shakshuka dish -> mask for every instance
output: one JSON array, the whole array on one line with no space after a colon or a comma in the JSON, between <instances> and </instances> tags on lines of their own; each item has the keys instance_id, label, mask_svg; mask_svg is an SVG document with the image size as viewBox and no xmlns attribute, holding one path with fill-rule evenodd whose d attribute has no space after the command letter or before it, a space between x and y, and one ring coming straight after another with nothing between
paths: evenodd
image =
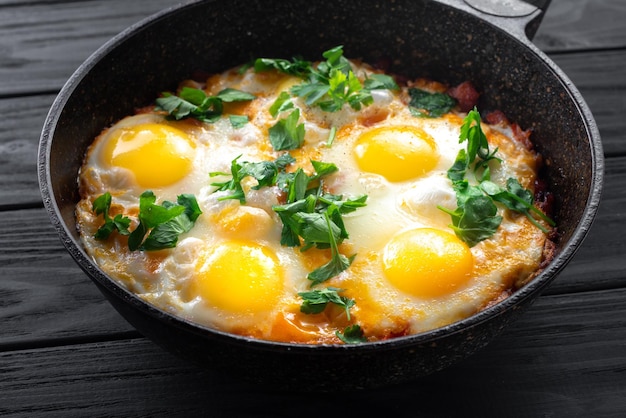
<instances>
[{"instance_id":1,"label":"shakshuka dish","mask_svg":"<svg viewBox=\"0 0 626 418\"><path fill-rule=\"evenodd\" d=\"M469 81L452 87L434 81L396 76L366 63L345 58L342 46L325 51L318 61L264 58L197 80L183 80L176 91L161 93L154 103L104 129L88 149L78 179L81 199L76 208L77 223L86 252L105 273L142 299L163 310L206 327L263 340L309 344L341 344L383 340L428 331L462 320L502 300L534 277L553 256L555 225L550 217L551 195L540 178L541 156L534 150L529 134L497 110L481 115L477 106L478 93Z\"/></svg>"}]
</instances>

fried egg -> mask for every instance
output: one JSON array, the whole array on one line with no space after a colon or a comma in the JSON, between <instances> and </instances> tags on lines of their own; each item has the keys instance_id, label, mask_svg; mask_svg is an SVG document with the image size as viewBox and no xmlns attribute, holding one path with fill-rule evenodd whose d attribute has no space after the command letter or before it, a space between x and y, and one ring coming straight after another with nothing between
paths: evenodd
<instances>
[{"instance_id":1,"label":"fried egg","mask_svg":"<svg viewBox=\"0 0 626 418\"><path fill-rule=\"evenodd\" d=\"M231 198L215 184L229 180L233 161L250 162L273 161L285 152L274 151L267 131L277 121L270 109L281 93L298 84L300 79L273 71L259 74L250 69L213 75L201 87L210 95L229 87L244 90L257 96L250 102L225 104L228 113L248 116L247 124L235 128L226 115L211 124L190 119L174 120L151 107L124 118L104 130L88 149L79 176L81 200L76 207L77 223L85 249L103 271L127 289L158 308L207 327L261 339L304 344L339 344L338 334L351 324L358 324L369 342L427 331L464 319L506 296L518 281L534 275L541 263L546 234L519 215L499 206L503 221L495 235L471 247L454 234L446 211L456 209L457 199L447 174L463 144L458 141L464 114L454 110L436 119L415 117L408 108L407 89L372 91L373 103L358 110L345 106L335 112L326 112L299 99L292 100L306 131L303 146L290 152L297 166L312 174L311 160L333 163L340 169L323 181L327 192L349 198L367 195L367 205L343 216L349 237L339 245L339 253L354 257L349 267L317 287L341 289L341 295L354 301L350 310L331 304L319 313L303 313L301 293L313 289L308 273L332 259L330 249L281 246L282 221L272 208L283 203L286 196L276 186L258 187L250 177L242 182L246 202ZM151 189L159 202L174 201L181 194L194 194L202 212L190 230L180 235L175 247L154 251L130 251L127 235L114 233L102 241L94 236L105 220L93 211L93 202L106 191L112 195L110 217L120 214L131 218L130 231L137 227L141 193ZM509 176L518 179L523 187L532 189L540 161L539 155L517 143L507 124L482 126L492 148L497 148L501 162L492 167L491 179L502 184ZM352 62L355 74L371 75L374 71L364 63Z\"/></svg>"}]
</instances>

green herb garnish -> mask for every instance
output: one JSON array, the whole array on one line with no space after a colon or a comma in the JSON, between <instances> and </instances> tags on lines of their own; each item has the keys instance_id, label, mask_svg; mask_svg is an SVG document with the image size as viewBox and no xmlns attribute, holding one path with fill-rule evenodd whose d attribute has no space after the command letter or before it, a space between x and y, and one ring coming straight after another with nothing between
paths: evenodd
<instances>
[{"instance_id":1,"label":"green herb garnish","mask_svg":"<svg viewBox=\"0 0 626 418\"><path fill-rule=\"evenodd\" d=\"M218 188L214 191L231 191L231 194L218 198L219 201L233 199L239 200L241 204L245 203L245 194L241 183L247 177L252 177L257 180L257 184L251 188L257 190L265 186L271 186L277 183L279 173L283 172L284 168L295 161L289 154L284 154L275 161L247 162L239 162L240 155L231 162L231 177L228 181L210 183ZM228 176L230 173L218 172L211 172L209 177L224 176Z\"/></svg>"},{"instance_id":2,"label":"green herb garnish","mask_svg":"<svg viewBox=\"0 0 626 418\"><path fill-rule=\"evenodd\" d=\"M367 342L367 338L364 335L362 328L358 324L354 324L349 326L345 328L343 332L336 331L336 336L342 341L347 344L356 344L360 343Z\"/></svg>"},{"instance_id":3,"label":"green herb garnish","mask_svg":"<svg viewBox=\"0 0 626 418\"><path fill-rule=\"evenodd\" d=\"M249 119L247 115L229 115L229 119L231 123L232 127L236 129L241 128L247 124L249 120Z\"/></svg>"},{"instance_id":4,"label":"green herb garnish","mask_svg":"<svg viewBox=\"0 0 626 418\"><path fill-rule=\"evenodd\" d=\"M472 194L473 187L468 185L466 193L460 191L455 187L457 195L458 206L455 211L450 211L444 208L440 207L439 208L450 215L452 220L451 227L457 236L467 243L470 247L476 245L481 241L491 237L497 230L503 218L497 214L497 207L489 197L482 195L477 196Z\"/></svg>"},{"instance_id":5,"label":"green herb garnish","mask_svg":"<svg viewBox=\"0 0 626 418\"><path fill-rule=\"evenodd\" d=\"M282 91L274 102L270 107L269 111L272 117L276 118L278 114L285 111L294 109L294 105L288 92Z\"/></svg>"},{"instance_id":6,"label":"green herb garnish","mask_svg":"<svg viewBox=\"0 0 626 418\"><path fill-rule=\"evenodd\" d=\"M490 163L502 161L496 156L497 149L491 152L485 135L480 126L481 120L480 115L476 109L470 111L464 119L459 138L461 143L467 141L467 148L460 150L454 163L447 172L447 176L451 181L457 197L457 208L453 211L439 206L439 209L449 214L452 221L451 227L459 238L466 242L469 246L473 246L495 234L501 223L502 217L497 215L497 202L509 209L525 215L530 221L544 232L549 232L533 217L533 213L553 227L554 222L533 205L533 197L530 191L522 187L517 179L508 178L506 189L490 181ZM473 185L465 178L469 170L473 173L477 184Z\"/></svg>"},{"instance_id":7,"label":"green herb garnish","mask_svg":"<svg viewBox=\"0 0 626 418\"><path fill-rule=\"evenodd\" d=\"M300 311L306 314L317 314L323 312L329 303L331 303L344 308L348 320L350 320L350 308L356 304L354 300L340 295L338 294L344 290L332 287L328 287L323 289L316 289L311 291L297 293L303 299L303 303L301 304Z\"/></svg>"},{"instance_id":8,"label":"green herb garnish","mask_svg":"<svg viewBox=\"0 0 626 418\"><path fill-rule=\"evenodd\" d=\"M327 194L318 195L307 190L305 197L288 204L275 206L274 210L279 216L283 224L281 236L281 244L287 246L302 246L302 252L313 246L320 249L331 248L331 260L308 274L307 278L312 281L311 286L321 283L337 275L348 268L354 259L355 255L347 257L339 252L338 245L349 236L344 224L342 215L365 205L366 195L355 199L342 200L341 196Z\"/></svg>"},{"instance_id":9,"label":"green herb garnish","mask_svg":"<svg viewBox=\"0 0 626 418\"><path fill-rule=\"evenodd\" d=\"M362 83L353 71L349 61L343 55L343 46L338 46L323 52L323 56L326 60L319 63L316 67L310 62L297 58L292 61L281 59L273 59L261 58L256 60L254 65L255 71L265 71L272 69L301 78L305 81L298 85L293 86L290 91L292 95L303 98L308 106L319 106L323 111L334 112L340 110L345 103L357 110L374 102L370 91L380 89L399 89L393 78L383 74L372 74Z\"/></svg>"},{"instance_id":10,"label":"green herb garnish","mask_svg":"<svg viewBox=\"0 0 626 418\"><path fill-rule=\"evenodd\" d=\"M291 61L284 59L277 59L259 58L254 61L253 65L255 72L261 72L273 69L277 70L283 73L302 78L306 78L309 74L311 70L312 64L310 61L306 61L299 57L294 57Z\"/></svg>"},{"instance_id":11,"label":"green herb garnish","mask_svg":"<svg viewBox=\"0 0 626 418\"><path fill-rule=\"evenodd\" d=\"M528 218L530 222L545 233L550 232L536 220L533 215L537 216L551 226L555 226L555 222L544 214L543 212L533 205L534 198L529 190L523 188L517 179L509 178L505 189L489 181L483 181L480 185L481 189L495 201L501 203L508 208L524 215Z\"/></svg>"},{"instance_id":12,"label":"green herb garnish","mask_svg":"<svg viewBox=\"0 0 626 418\"><path fill-rule=\"evenodd\" d=\"M183 87L178 96L168 92L164 92L160 98L156 99L156 110L163 110L168 112L169 116L177 120L191 117L207 123L213 123L220 119L223 113L224 103L234 102L249 101L255 99L254 95L236 89L228 88L221 91L215 96L208 96L203 90L189 87ZM241 127L244 122L244 117L231 117L231 124L235 127Z\"/></svg>"},{"instance_id":13,"label":"green herb garnish","mask_svg":"<svg viewBox=\"0 0 626 418\"><path fill-rule=\"evenodd\" d=\"M337 244L338 238L336 233L339 229L339 238L341 239L347 236L344 226L339 227L330 220L329 211L338 211L335 206L323 213L326 229L322 228L316 228L317 232L326 233L327 241L323 239L314 243L320 248L326 244L330 245L331 251L331 260L327 263L314 270L307 275L307 279L311 280L311 286L321 283L339 274L348 268L354 260L355 256L347 257L339 252ZM310 237L306 231L302 236L305 238L305 244Z\"/></svg>"},{"instance_id":14,"label":"green herb garnish","mask_svg":"<svg viewBox=\"0 0 626 418\"><path fill-rule=\"evenodd\" d=\"M92 205L92 209L96 215L103 215L105 223L98 230L94 235L95 239L103 240L108 238L112 232L117 230L121 235L129 235L130 231L128 230L131 220L127 217L117 214L115 217L111 218L109 214L112 198L110 192L106 192L95 199Z\"/></svg>"},{"instance_id":15,"label":"green herb garnish","mask_svg":"<svg viewBox=\"0 0 626 418\"><path fill-rule=\"evenodd\" d=\"M250 175L257 180L258 184L252 188L256 189L266 186L275 186L286 194L286 203L272 207L283 223L281 234L281 246L300 247L303 252L312 247L323 249L331 249L332 260L311 272L307 277L311 280L312 286L323 282L347 269L355 257L347 257L339 253L338 245L349 236L343 221L343 215L352 212L366 204L367 196L345 199L341 196L323 192L323 179L339 170L335 164L311 160L315 172L310 176L301 168L289 173L284 169L295 161L289 154L284 154L273 162L239 162L239 156L231 162L231 178L227 181L211 184L217 187L216 191L233 191L230 195L220 197L219 200L238 199L241 203L245 203L245 194L241 181ZM227 175L227 173L215 172L210 176Z\"/></svg>"},{"instance_id":16,"label":"green herb garnish","mask_svg":"<svg viewBox=\"0 0 626 418\"><path fill-rule=\"evenodd\" d=\"M146 191L140 195L139 225L129 236L128 244L131 251L140 250L148 251L153 250L158 250L175 247L180 234L190 231L201 212L194 196L189 194L178 195L177 203L165 201L160 205L155 205L156 197L152 191Z\"/></svg>"},{"instance_id":17,"label":"green herb garnish","mask_svg":"<svg viewBox=\"0 0 626 418\"><path fill-rule=\"evenodd\" d=\"M410 88L408 91L410 98L409 109L414 116L433 118L440 117L450 111L456 104L456 100L444 93L431 93L427 91L416 88Z\"/></svg>"},{"instance_id":18,"label":"green herb garnish","mask_svg":"<svg viewBox=\"0 0 626 418\"><path fill-rule=\"evenodd\" d=\"M298 149L304 144L305 129L304 124L299 122L300 113L299 109L295 109L285 118L281 119L273 126L269 130L269 140L273 147L277 151Z\"/></svg>"},{"instance_id":19,"label":"green herb garnish","mask_svg":"<svg viewBox=\"0 0 626 418\"><path fill-rule=\"evenodd\" d=\"M118 214L112 220L108 214L111 203L111 194L106 192L94 201L93 208L96 215L103 214L106 223L94 235L96 239L106 239L115 230L124 235L128 235L128 246L131 251L139 250L146 251L157 250L174 247L177 243L180 234L190 231L201 211L194 196L190 194L182 194L178 196L176 204L165 200L161 205L155 205L156 197L152 191L146 191L140 195L138 225L131 233L128 229L131 219Z\"/></svg>"}]
</instances>

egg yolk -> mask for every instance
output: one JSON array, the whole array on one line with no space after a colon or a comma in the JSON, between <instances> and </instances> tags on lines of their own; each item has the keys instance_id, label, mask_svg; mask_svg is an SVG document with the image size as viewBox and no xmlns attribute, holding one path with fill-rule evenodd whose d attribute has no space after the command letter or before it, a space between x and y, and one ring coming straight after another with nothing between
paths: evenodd
<instances>
[{"instance_id":1,"label":"egg yolk","mask_svg":"<svg viewBox=\"0 0 626 418\"><path fill-rule=\"evenodd\" d=\"M270 232L273 225L273 221L271 217L265 210L255 207L235 204L227 207L215 216L214 220L218 229L226 236L241 239L256 239L266 237Z\"/></svg>"},{"instance_id":2,"label":"egg yolk","mask_svg":"<svg viewBox=\"0 0 626 418\"><path fill-rule=\"evenodd\" d=\"M246 241L230 241L216 247L209 256L205 259L195 277L195 292L214 307L233 314L254 313L265 311L273 307L278 301L283 285L283 274L278 258L272 250L262 245Z\"/></svg>"},{"instance_id":3,"label":"egg yolk","mask_svg":"<svg viewBox=\"0 0 626 418\"><path fill-rule=\"evenodd\" d=\"M468 282L471 277L473 266L473 256L468 246L453 234L446 231L429 228L419 228L400 233L392 238L387 244L383 252L383 270L388 281L400 290L413 296L426 298L439 297L452 293Z\"/></svg>"},{"instance_id":4,"label":"egg yolk","mask_svg":"<svg viewBox=\"0 0 626 418\"><path fill-rule=\"evenodd\" d=\"M105 162L111 165L128 169L134 174L136 182L142 187L147 188L168 186L182 179L191 171L194 153L195 145L185 132L165 124L146 123L134 126L119 128L114 131L109 139L104 152Z\"/></svg>"},{"instance_id":5,"label":"egg yolk","mask_svg":"<svg viewBox=\"0 0 626 418\"><path fill-rule=\"evenodd\" d=\"M354 153L358 166L364 171L381 175L393 182L399 182L422 176L433 169L437 163L439 158L434 139L428 134L418 127L402 126L384 126L368 130L359 136L354 147Z\"/></svg>"}]
</instances>

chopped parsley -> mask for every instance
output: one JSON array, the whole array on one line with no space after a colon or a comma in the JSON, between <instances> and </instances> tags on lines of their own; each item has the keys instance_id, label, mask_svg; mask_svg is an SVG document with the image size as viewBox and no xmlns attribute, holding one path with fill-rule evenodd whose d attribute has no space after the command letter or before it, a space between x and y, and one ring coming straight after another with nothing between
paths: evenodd
<instances>
[{"instance_id":1,"label":"chopped parsley","mask_svg":"<svg viewBox=\"0 0 626 418\"><path fill-rule=\"evenodd\" d=\"M302 98L308 106L317 106L326 112L335 112L339 110L346 104L355 110L360 110L363 106L367 106L373 103L372 90L383 89L395 90L399 88L391 76L380 74L372 74L365 79L363 84L353 71L350 62L343 55L343 46L338 46L326 51L321 55L326 59L315 66L311 62L296 58L292 60L260 58L254 61L254 69L258 72L272 69L304 79L303 83L293 86L290 90L291 95Z\"/></svg>"},{"instance_id":2,"label":"chopped parsley","mask_svg":"<svg viewBox=\"0 0 626 418\"><path fill-rule=\"evenodd\" d=\"M180 234L190 231L201 212L194 196L189 194L182 194L178 196L176 203L165 201L160 205L155 205L156 197L152 191L145 191L140 197L138 220L139 224L131 233L128 229L130 222L130 218L117 215L112 220L108 214L111 203L111 194L106 192L94 201L93 210L98 215L102 214L106 222L95 234L95 239L106 239L115 230L124 235L128 235L128 246L131 251L139 250L144 251L158 250L175 247Z\"/></svg>"},{"instance_id":3,"label":"chopped parsley","mask_svg":"<svg viewBox=\"0 0 626 418\"><path fill-rule=\"evenodd\" d=\"M273 147L276 151L289 150L299 149L304 143L305 129L304 124L299 122L300 113L299 109L295 109L285 118L281 119L273 126L269 130L269 140Z\"/></svg>"},{"instance_id":4,"label":"chopped parsley","mask_svg":"<svg viewBox=\"0 0 626 418\"><path fill-rule=\"evenodd\" d=\"M413 116L432 118L440 117L450 111L456 104L456 100L447 94L437 92L433 93L417 88L410 88L408 91L410 97L409 108Z\"/></svg>"},{"instance_id":5,"label":"chopped parsley","mask_svg":"<svg viewBox=\"0 0 626 418\"><path fill-rule=\"evenodd\" d=\"M502 221L502 217L498 215L496 203L500 203L509 209L525 215L530 221L544 232L548 232L532 215L537 216L553 227L554 222L533 205L533 197L530 191L522 187L517 179L508 178L506 189L497 185L490 180L490 162L501 161L496 155L497 149L491 152L485 135L480 126L481 120L479 112L475 109L470 111L464 120L459 137L461 143L467 141L466 148L460 150L454 163L450 168L447 173L457 197L457 207L454 211L439 206L439 209L449 214L452 221L451 227L457 236L469 245L473 246L495 234ZM467 173L471 168L478 184L472 185L466 178Z\"/></svg>"},{"instance_id":6,"label":"chopped parsley","mask_svg":"<svg viewBox=\"0 0 626 418\"><path fill-rule=\"evenodd\" d=\"M285 167L295 161L290 154L284 154L275 161L245 162L239 162L240 155L231 162L231 177L228 181L210 183L218 188L214 191L232 191L229 195L222 196L217 200L224 200L235 199L244 204L246 200L244 191L241 183L247 177L252 177L257 180L257 184L251 188L257 190L265 186L272 186L279 182L279 174L281 174ZM209 177L224 176L228 176L230 173L218 172L211 172Z\"/></svg>"},{"instance_id":7,"label":"chopped parsley","mask_svg":"<svg viewBox=\"0 0 626 418\"><path fill-rule=\"evenodd\" d=\"M551 226L555 226L555 222L544 214L543 212L533 205L533 194L528 190L523 188L517 179L509 178L506 184L506 190L497 185L489 181L483 181L480 185L481 189L495 201L500 203L509 209L525 215L534 225L545 233L550 232L538 222L533 215L537 216Z\"/></svg>"},{"instance_id":8,"label":"chopped parsley","mask_svg":"<svg viewBox=\"0 0 626 418\"><path fill-rule=\"evenodd\" d=\"M103 240L108 238L112 232L117 230L121 235L130 235L128 228L131 222L130 218L118 214L113 218L110 217L109 213L112 201L112 195L108 192L106 192L94 200L92 207L93 212L97 215L103 215L105 223L98 230L94 236L96 239Z\"/></svg>"},{"instance_id":9,"label":"chopped parsley","mask_svg":"<svg viewBox=\"0 0 626 418\"><path fill-rule=\"evenodd\" d=\"M355 305L355 301L344 296L338 295L344 290L332 287L328 287L323 289L317 289L310 291L297 293L304 300L299 310L306 314L317 314L323 312L329 303L342 307L345 311L348 320L350 320L350 308Z\"/></svg>"},{"instance_id":10,"label":"chopped parsley","mask_svg":"<svg viewBox=\"0 0 626 418\"><path fill-rule=\"evenodd\" d=\"M302 167L290 173L284 169L295 161L289 154L284 154L275 161L249 162L239 162L239 156L231 162L231 177L228 181L212 183L216 187L216 191L232 191L230 195L222 196L218 200L236 199L245 204L245 193L241 183L244 178L250 176L257 180L257 184L251 188L256 189L267 186L275 186L286 195L286 203L272 207L282 221L281 246L300 247L303 252L312 247L331 250L331 260L308 274L307 278L312 282L311 286L321 283L349 268L355 256L347 257L339 252L338 246L349 236L343 221L343 215L352 212L366 204L367 195L343 200L343 196L326 193L323 188L323 178L339 170L335 164L311 160L315 172L311 175L306 174ZM222 172L212 172L210 176L229 175Z\"/></svg>"},{"instance_id":11,"label":"chopped parsley","mask_svg":"<svg viewBox=\"0 0 626 418\"><path fill-rule=\"evenodd\" d=\"M223 113L224 103L247 101L255 99L254 95L236 89L228 88L221 91L215 96L208 96L203 90L189 87L183 87L180 92L180 97L168 92L162 93L162 97L156 99L156 110L163 110L167 112L169 116L177 120L191 117L203 122L210 123L214 123L221 118ZM233 127L237 128L243 126L247 121L247 117L242 115L232 115L229 117Z\"/></svg>"},{"instance_id":12,"label":"chopped parsley","mask_svg":"<svg viewBox=\"0 0 626 418\"><path fill-rule=\"evenodd\" d=\"M302 78L306 78L311 71L312 63L309 61L304 60L300 57L294 57L291 61L284 59L277 59L259 58L254 61L253 65L255 72L264 72L273 69L286 74ZM243 70L247 69L245 66Z\"/></svg>"},{"instance_id":13,"label":"chopped parsley","mask_svg":"<svg viewBox=\"0 0 626 418\"><path fill-rule=\"evenodd\" d=\"M347 344L356 344L360 343L367 342L367 338L365 337L362 328L358 324L354 324L349 326L345 328L343 332L336 331L336 336L342 341Z\"/></svg>"}]
</instances>

